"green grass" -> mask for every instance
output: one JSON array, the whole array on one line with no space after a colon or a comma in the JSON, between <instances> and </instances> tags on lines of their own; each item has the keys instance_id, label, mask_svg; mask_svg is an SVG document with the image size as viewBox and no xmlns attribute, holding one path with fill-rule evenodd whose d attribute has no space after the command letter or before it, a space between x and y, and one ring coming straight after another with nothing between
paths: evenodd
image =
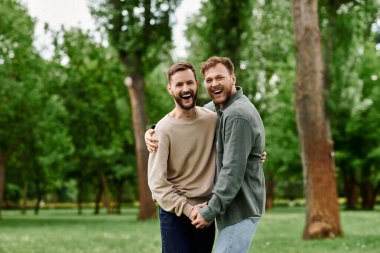
<instances>
[{"instance_id":1,"label":"green grass","mask_svg":"<svg viewBox=\"0 0 380 253\"><path fill-rule=\"evenodd\" d=\"M148 253L161 252L159 225L157 221L136 222L137 209L132 208L124 209L122 215L110 215L102 214L95 216L90 209L86 210L83 215L78 216L75 209L62 209L42 210L37 217L31 212L23 216L17 211L2 211L3 220L0 224L0 253L64 253L70 253L137 252ZM268 212L261 221L252 245L251 252L295 253L354 252L379 252L380 246L380 211L341 211L341 219L345 237L333 239L305 241L301 239L304 221L304 209L299 207L291 208L277 208Z\"/></svg>"}]
</instances>

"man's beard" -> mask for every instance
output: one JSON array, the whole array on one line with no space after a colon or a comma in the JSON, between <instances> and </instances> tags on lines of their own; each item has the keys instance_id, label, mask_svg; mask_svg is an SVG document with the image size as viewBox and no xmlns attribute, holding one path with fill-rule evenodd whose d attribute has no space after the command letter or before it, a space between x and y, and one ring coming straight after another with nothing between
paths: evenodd
<instances>
[{"instance_id":1,"label":"man's beard","mask_svg":"<svg viewBox=\"0 0 380 253\"><path fill-rule=\"evenodd\" d=\"M189 110L195 107L196 100L197 96L197 91L194 95L193 92L188 92L191 94L193 101L190 105L184 105L182 102L183 97L182 99L182 97L184 94L185 93L181 93L180 96L174 96L174 98L177 103L181 108L185 110ZM191 99L190 97L189 99Z\"/></svg>"},{"instance_id":2,"label":"man's beard","mask_svg":"<svg viewBox=\"0 0 380 253\"><path fill-rule=\"evenodd\" d=\"M222 105L228 101L232 95L232 88L229 89L225 87L222 87L223 91L222 92L224 96L221 99L220 97L216 98L214 97L218 97L213 94L213 91L209 91L209 94L212 99L214 103L215 104L219 106Z\"/></svg>"}]
</instances>

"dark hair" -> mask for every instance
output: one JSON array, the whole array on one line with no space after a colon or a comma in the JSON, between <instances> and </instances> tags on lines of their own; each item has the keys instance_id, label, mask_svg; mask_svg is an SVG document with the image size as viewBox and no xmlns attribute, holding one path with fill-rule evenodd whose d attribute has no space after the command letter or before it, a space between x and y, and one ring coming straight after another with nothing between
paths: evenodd
<instances>
[{"instance_id":1,"label":"dark hair","mask_svg":"<svg viewBox=\"0 0 380 253\"><path fill-rule=\"evenodd\" d=\"M225 57L220 57L214 56L209 58L204 62L202 63L201 68L201 72L204 77L206 71L211 68L216 66L216 65L220 63L226 67L230 75L232 75L234 72L234 66L232 62L229 58Z\"/></svg>"},{"instance_id":2,"label":"dark hair","mask_svg":"<svg viewBox=\"0 0 380 253\"><path fill-rule=\"evenodd\" d=\"M167 75L169 83L170 83L170 79L176 72L183 71L189 69L193 72L195 80L197 81L196 72L194 67L191 63L185 62L178 62L176 63L170 67L168 71L167 70Z\"/></svg>"}]
</instances>

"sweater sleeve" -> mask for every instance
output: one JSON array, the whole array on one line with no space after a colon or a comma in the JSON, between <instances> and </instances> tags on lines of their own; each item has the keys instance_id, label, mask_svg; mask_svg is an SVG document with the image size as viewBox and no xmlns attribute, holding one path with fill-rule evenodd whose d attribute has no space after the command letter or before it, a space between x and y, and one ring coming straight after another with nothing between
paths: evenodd
<instances>
[{"instance_id":1,"label":"sweater sleeve","mask_svg":"<svg viewBox=\"0 0 380 253\"><path fill-rule=\"evenodd\" d=\"M150 189L152 193L153 199L157 201L160 206L166 211L170 212L174 212L178 216L184 214L187 216L189 216L193 206L187 202L186 197L179 195L171 182L167 180L167 175L169 151L170 146L169 137L165 134L157 130L156 135L160 144L160 146L156 152L150 154L148 164L148 184Z\"/></svg>"},{"instance_id":2,"label":"sweater sleeve","mask_svg":"<svg viewBox=\"0 0 380 253\"><path fill-rule=\"evenodd\" d=\"M252 138L253 134L249 122L244 119L239 118L235 118L225 123L225 134L222 167L218 175L216 184L215 184L212 197L207 205L200 209L200 213L207 222L211 222L215 219L216 215L225 213L226 209L237 194L242 185L247 165L247 160L252 148Z\"/></svg>"}]
</instances>

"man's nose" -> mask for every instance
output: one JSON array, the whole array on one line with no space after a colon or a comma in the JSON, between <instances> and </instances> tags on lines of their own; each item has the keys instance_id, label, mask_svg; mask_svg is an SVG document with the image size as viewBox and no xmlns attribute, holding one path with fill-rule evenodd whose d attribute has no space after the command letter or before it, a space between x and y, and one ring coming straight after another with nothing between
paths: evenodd
<instances>
[{"instance_id":1,"label":"man's nose","mask_svg":"<svg viewBox=\"0 0 380 253\"><path fill-rule=\"evenodd\" d=\"M183 87L183 91L189 91L190 89L188 85L186 83Z\"/></svg>"}]
</instances>

